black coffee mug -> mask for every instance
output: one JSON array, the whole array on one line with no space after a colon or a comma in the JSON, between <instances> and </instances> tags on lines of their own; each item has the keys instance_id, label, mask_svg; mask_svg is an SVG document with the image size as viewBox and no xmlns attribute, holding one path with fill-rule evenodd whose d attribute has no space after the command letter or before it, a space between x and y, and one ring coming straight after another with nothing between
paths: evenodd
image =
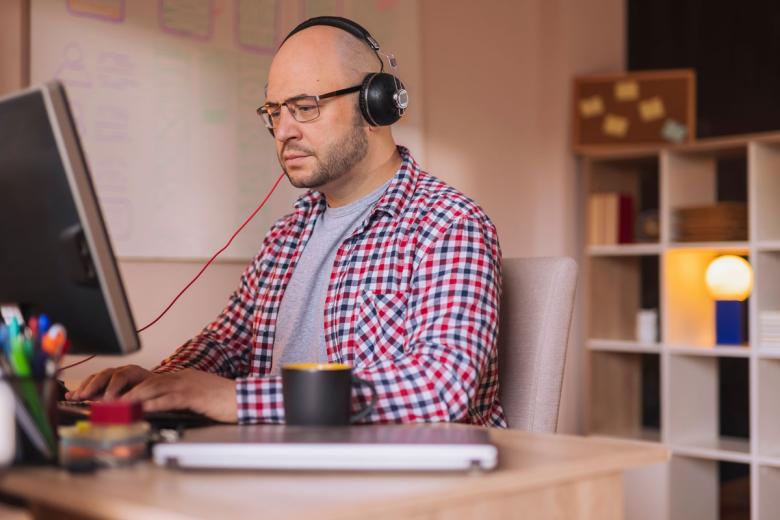
<instances>
[{"instance_id":1,"label":"black coffee mug","mask_svg":"<svg viewBox=\"0 0 780 520\"><path fill-rule=\"evenodd\" d=\"M364 419L374 408L378 397L373 383L353 376L351 366L346 364L332 363L301 363L282 366L283 398L287 425L318 426L343 426ZM372 394L371 401L358 412L351 415L351 392L353 384L364 384L370 387Z\"/></svg>"}]
</instances>

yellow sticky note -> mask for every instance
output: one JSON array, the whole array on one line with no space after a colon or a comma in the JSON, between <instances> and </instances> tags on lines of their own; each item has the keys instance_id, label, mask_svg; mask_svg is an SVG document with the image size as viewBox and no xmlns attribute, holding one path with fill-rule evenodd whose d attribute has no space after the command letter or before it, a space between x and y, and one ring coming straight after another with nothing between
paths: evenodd
<instances>
[{"instance_id":1,"label":"yellow sticky note","mask_svg":"<svg viewBox=\"0 0 780 520\"><path fill-rule=\"evenodd\" d=\"M663 101L661 98L657 96L640 102L639 107L640 118L646 122L657 120L666 116L665 107Z\"/></svg>"},{"instance_id":2,"label":"yellow sticky note","mask_svg":"<svg viewBox=\"0 0 780 520\"><path fill-rule=\"evenodd\" d=\"M604 113L604 103L602 97L595 95L588 98L581 99L579 103L580 114L585 118L595 117Z\"/></svg>"},{"instance_id":3,"label":"yellow sticky note","mask_svg":"<svg viewBox=\"0 0 780 520\"><path fill-rule=\"evenodd\" d=\"M629 126L628 118L612 114L606 114L602 128L603 132L607 135L615 137L623 137L627 134Z\"/></svg>"},{"instance_id":4,"label":"yellow sticky note","mask_svg":"<svg viewBox=\"0 0 780 520\"><path fill-rule=\"evenodd\" d=\"M619 101L632 101L639 98L639 83L633 80L624 80L616 83L614 87L614 92L615 98Z\"/></svg>"}]
</instances>

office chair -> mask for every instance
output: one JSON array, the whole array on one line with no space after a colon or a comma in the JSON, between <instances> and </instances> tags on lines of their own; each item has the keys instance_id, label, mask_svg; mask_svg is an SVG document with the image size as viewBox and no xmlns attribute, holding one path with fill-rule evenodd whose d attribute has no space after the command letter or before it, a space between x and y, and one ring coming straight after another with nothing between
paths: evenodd
<instances>
[{"instance_id":1,"label":"office chair","mask_svg":"<svg viewBox=\"0 0 780 520\"><path fill-rule=\"evenodd\" d=\"M503 263L503 284L498 344L499 368L499 394L509 427L534 432L552 432L556 430L567 346L573 309L578 264L573 259L565 257L540 257L536 258L504 258Z\"/></svg>"}]
</instances>

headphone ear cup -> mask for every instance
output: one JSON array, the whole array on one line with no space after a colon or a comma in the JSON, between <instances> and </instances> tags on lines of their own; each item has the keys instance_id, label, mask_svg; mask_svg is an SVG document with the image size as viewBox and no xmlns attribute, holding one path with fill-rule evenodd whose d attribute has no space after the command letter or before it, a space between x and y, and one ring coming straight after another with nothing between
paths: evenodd
<instances>
[{"instance_id":1,"label":"headphone ear cup","mask_svg":"<svg viewBox=\"0 0 780 520\"><path fill-rule=\"evenodd\" d=\"M373 126L388 126L398 121L403 114L408 102L408 96L400 80L388 73L379 72L366 75L362 84L359 97L359 104L361 112L368 123Z\"/></svg>"}]
</instances>

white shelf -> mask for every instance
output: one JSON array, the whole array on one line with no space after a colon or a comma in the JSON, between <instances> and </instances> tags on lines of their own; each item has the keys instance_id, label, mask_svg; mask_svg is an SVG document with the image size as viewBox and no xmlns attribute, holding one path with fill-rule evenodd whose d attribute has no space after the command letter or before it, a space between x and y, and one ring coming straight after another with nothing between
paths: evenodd
<instances>
[{"instance_id":1,"label":"white shelf","mask_svg":"<svg viewBox=\"0 0 780 520\"><path fill-rule=\"evenodd\" d=\"M721 357L742 357L747 358L750 354L750 350L749 346L730 346L723 345L707 346L665 345L665 348L674 355L698 356Z\"/></svg>"},{"instance_id":2,"label":"white shelf","mask_svg":"<svg viewBox=\"0 0 780 520\"><path fill-rule=\"evenodd\" d=\"M760 251L776 252L780 252L780 240L766 240L762 241L755 242L755 248Z\"/></svg>"},{"instance_id":3,"label":"white shelf","mask_svg":"<svg viewBox=\"0 0 780 520\"><path fill-rule=\"evenodd\" d=\"M780 454L777 456L759 456L757 461L760 465L773 467L780 468Z\"/></svg>"},{"instance_id":4,"label":"white shelf","mask_svg":"<svg viewBox=\"0 0 780 520\"><path fill-rule=\"evenodd\" d=\"M742 252L747 252L750 247L748 241L736 241L730 242L727 241L723 242L669 242L668 249L678 250L697 249Z\"/></svg>"},{"instance_id":5,"label":"white shelf","mask_svg":"<svg viewBox=\"0 0 780 520\"><path fill-rule=\"evenodd\" d=\"M660 353L660 345L657 343L640 343L635 341L625 340L597 339L592 339L587 342L588 350L595 351L634 353Z\"/></svg>"},{"instance_id":6,"label":"white shelf","mask_svg":"<svg viewBox=\"0 0 780 520\"><path fill-rule=\"evenodd\" d=\"M691 457L701 458L711 460L726 461L742 463L751 463L750 442L748 439L721 437L717 439L697 439L680 443L672 444L672 450L673 454Z\"/></svg>"},{"instance_id":7,"label":"white shelf","mask_svg":"<svg viewBox=\"0 0 780 520\"><path fill-rule=\"evenodd\" d=\"M600 245L592 245L588 246L588 254L592 256L643 256L658 255L662 250L661 244L655 243L636 243L634 244Z\"/></svg>"},{"instance_id":8,"label":"white shelf","mask_svg":"<svg viewBox=\"0 0 780 520\"><path fill-rule=\"evenodd\" d=\"M759 358L768 359L780 359L780 348L760 348L757 350Z\"/></svg>"}]
</instances>

